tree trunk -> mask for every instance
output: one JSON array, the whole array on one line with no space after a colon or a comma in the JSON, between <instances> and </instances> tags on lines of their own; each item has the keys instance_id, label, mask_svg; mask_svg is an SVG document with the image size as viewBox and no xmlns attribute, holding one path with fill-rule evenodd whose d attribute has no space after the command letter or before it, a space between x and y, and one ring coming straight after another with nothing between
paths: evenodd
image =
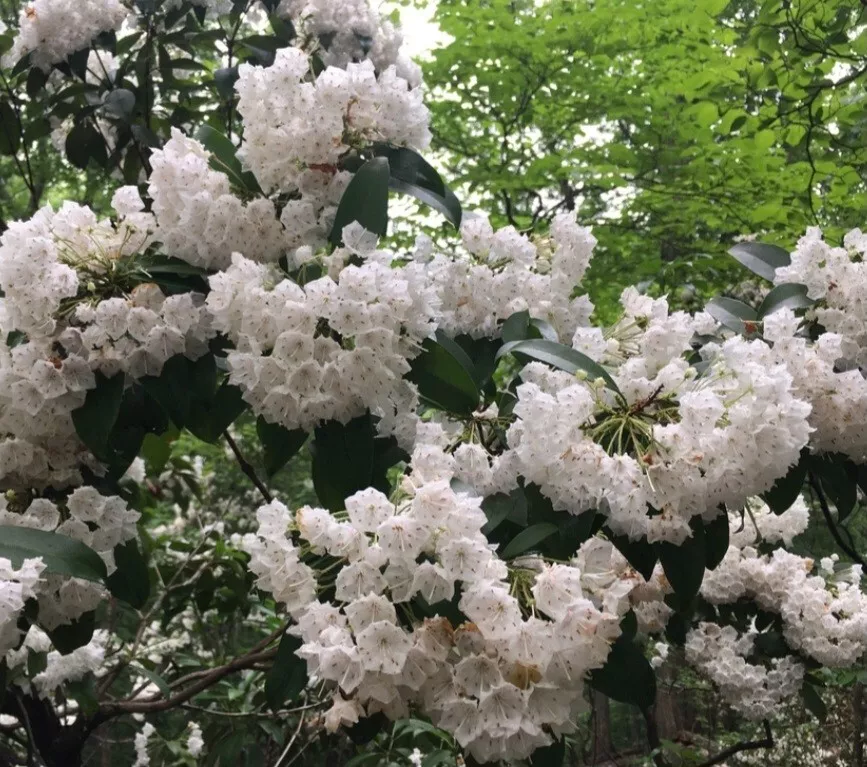
<instances>
[{"instance_id":1,"label":"tree trunk","mask_svg":"<svg viewBox=\"0 0 867 767\"><path fill-rule=\"evenodd\" d=\"M593 718L593 746L590 764L596 764L609 760L614 752L611 737L610 707L608 698L598 691L594 690L592 698Z\"/></svg>"}]
</instances>

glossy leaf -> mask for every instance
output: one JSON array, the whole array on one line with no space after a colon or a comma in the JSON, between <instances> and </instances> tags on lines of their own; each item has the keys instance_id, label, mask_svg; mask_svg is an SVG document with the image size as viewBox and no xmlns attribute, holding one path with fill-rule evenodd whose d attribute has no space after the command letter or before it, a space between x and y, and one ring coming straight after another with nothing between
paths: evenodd
<instances>
[{"instance_id":1,"label":"glossy leaf","mask_svg":"<svg viewBox=\"0 0 867 767\"><path fill-rule=\"evenodd\" d=\"M266 421L260 416L256 423L257 433L263 448L265 470L268 477L272 477L295 456L307 440L307 433L300 429L288 430L279 424L273 424Z\"/></svg>"},{"instance_id":2,"label":"glossy leaf","mask_svg":"<svg viewBox=\"0 0 867 767\"><path fill-rule=\"evenodd\" d=\"M366 162L355 174L340 199L329 239L332 244L341 246L344 228L354 222L358 222L364 229L381 237L386 236L388 223L388 195L390 174L389 161L383 157L377 157Z\"/></svg>"},{"instance_id":3,"label":"glossy leaf","mask_svg":"<svg viewBox=\"0 0 867 767\"><path fill-rule=\"evenodd\" d=\"M524 553L540 544L546 539L558 532L559 528L555 525L550 523L539 523L531 526L523 530L510 541L500 553L501 558L506 560L511 559Z\"/></svg>"},{"instance_id":4,"label":"glossy leaf","mask_svg":"<svg viewBox=\"0 0 867 767\"><path fill-rule=\"evenodd\" d=\"M590 379L602 378L608 388L619 394L620 392L615 381L603 367L586 355L570 347L545 339L533 339L507 343L501 348L497 356L501 357L506 354L519 354L550 365L558 369L574 374L580 371L587 374Z\"/></svg>"},{"instance_id":5,"label":"glossy leaf","mask_svg":"<svg viewBox=\"0 0 867 767\"><path fill-rule=\"evenodd\" d=\"M790 265L790 254L785 250L777 246L755 242L740 242L727 251L739 262L751 271L761 277L772 282L774 281L776 268Z\"/></svg>"},{"instance_id":6,"label":"glossy leaf","mask_svg":"<svg viewBox=\"0 0 867 767\"><path fill-rule=\"evenodd\" d=\"M460 416L471 415L479 407L480 393L474 377L472 362L460 346L439 332L435 339L427 338L422 345L423 351L411 363L411 371L406 377L418 386L422 399L438 408Z\"/></svg>"},{"instance_id":7,"label":"glossy leaf","mask_svg":"<svg viewBox=\"0 0 867 767\"><path fill-rule=\"evenodd\" d=\"M761 319L776 311L785 308L796 310L810 308L815 302L807 296L807 286L795 283L785 283L776 286L765 297L758 310L757 315Z\"/></svg>"},{"instance_id":8,"label":"glossy leaf","mask_svg":"<svg viewBox=\"0 0 867 767\"><path fill-rule=\"evenodd\" d=\"M0 525L0 557L9 559L15 568L19 568L24 560L30 558L42 558L48 572L102 583L106 576L106 568L104 562L96 552L81 541L58 533L17 526Z\"/></svg>"},{"instance_id":9,"label":"glossy leaf","mask_svg":"<svg viewBox=\"0 0 867 767\"><path fill-rule=\"evenodd\" d=\"M285 704L294 700L304 688L307 682L307 665L305 661L295 654L302 644L300 638L287 633L282 636L272 666L265 676L265 697L269 707L273 710L278 710Z\"/></svg>"}]
</instances>

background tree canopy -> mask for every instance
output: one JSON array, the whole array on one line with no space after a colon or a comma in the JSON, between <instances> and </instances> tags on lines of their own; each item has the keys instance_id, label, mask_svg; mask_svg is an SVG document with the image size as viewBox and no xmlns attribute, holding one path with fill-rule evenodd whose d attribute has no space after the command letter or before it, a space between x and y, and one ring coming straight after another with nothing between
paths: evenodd
<instances>
[{"instance_id":1,"label":"background tree canopy","mask_svg":"<svg viewBox=\"0 0 867 767\"><path fill-rule=\"evenodd\" d=\"M761 240L791 247L807 226L820 225L833 242L862 222L865 203L867 41L865 4L818 0L657 0L651 3L616 0L534 2L530 0L440 0L435 19L454 41L435 51L426 69L436 146L444 151L450 171L499 223L512 223L521 228L543 229L558 210L577 208L580 220L593 225L600 244L587 284L605 311L629 280L644 280L687 303L694 290L705 297L713 287L727 287L737 277L724 253L737 236L757 234Z\"/></svg>"}]
</instances>

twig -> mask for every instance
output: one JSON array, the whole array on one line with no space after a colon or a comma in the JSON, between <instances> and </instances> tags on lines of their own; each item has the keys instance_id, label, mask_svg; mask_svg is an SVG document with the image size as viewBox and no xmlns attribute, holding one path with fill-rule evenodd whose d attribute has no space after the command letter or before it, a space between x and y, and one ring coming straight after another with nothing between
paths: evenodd
<instances>
[{"instance_id":1,"label":"twig","mask_svg":"<svg viewBox=\"0 0 867 767\"><path fill-rule=\"evenodd\" d=\"M238 462L239 466L243 472L254 484L267 503L272 503L273 497L267 488L258 477L252 465L246 459L241 452L238 446L227 430L223 432L228 444Z\"/></svg>"},{"instance_id":2,"label":"twig","mask_svg":"<svg viewBox=\"0 0 867 767\"><path fill-rule=\"evenodd\" d=\"M723 763L730 757L742 751L764 749L773 749L775 746L769 720L763 720L763 724L765 732L765 738L761 740L740 742L724 750L706 761L701 763L698 767L711 767Z\"/></svg>"},{"instance_id":3,"label":"twig","mask_svg":"<svg viewBox=\"0 0 867 767\"><path fill-rule=\"evenodd\" d=\"M655 717L655 707L649 707L642 710L646 725L647 736L648 742L651 748L651 756L656 767L669 767L668 763L663 755L662 746Z\"/></svg>"},{"instance_id":4,"label":"twig","mask_svg":"<svg viewBox=\"0 0 867 767\"><path fill-rule=\"evenodd\" d=\"M295 708L272 711L235 712L216 710L190 704L182 704L181 708L188 710L195 711L203 714L234 718L279 718L318 708L325 705L326 701L316 701L316 702Z\"/></svg>"},{"instance_id":5,"label":"twig","mask_svg":"<svg viewBox=\"0 0 867 767\"><path fill-rule=\"evenodd\" d=\"M867 562L858 553L854 548L848 545L840 534L832 515L826 498L822 489L814 474L810 471L809 476L809 483L815 494L818 501L827 525L834 539L840 548L854 561L867 569Z\"/></svg>"},{"instance_id":6,"label":"twig","mask_svg":"<svg viewBox=\"0 0 867 767\"><path fill-rule=\"evenodd\" d=\"M302 712L299 722L284 750L280 755L274 764L274 767L280 767L280 765L288 754L298 735L303 725L304 721L305 713Z\"/></svg>"}]
</instances>

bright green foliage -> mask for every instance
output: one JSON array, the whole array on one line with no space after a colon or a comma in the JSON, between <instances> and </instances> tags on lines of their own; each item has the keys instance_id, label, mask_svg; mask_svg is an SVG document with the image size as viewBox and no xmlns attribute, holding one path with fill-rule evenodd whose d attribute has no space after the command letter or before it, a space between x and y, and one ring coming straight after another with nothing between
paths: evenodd
<instances>
[{"instance_id":1,"label":"bright green foliage","mask_svg":"<svg viewBox=\"0 0 867 767\"><path fill-rule=\"evenodd\" d=\"M425 74L431 90L436 145L447 152L452 178L464 182L478 207L521 228L543 229L557 210L578 208L580 221L592 224L600 243L588 283L605 312L625 284L647 280L659 292L682 290L675 297L684 303L738 277L724 254L736 236L757 233L763 241L790 246L808 225L822 225L833 239L862 222L865 200L864 84L867 80L867 40L864 5L833 0L653 0L598 0L594 2L511 0L440 0L436 19L454 41L436 52Z\"/></svg>"}]
</instances>

